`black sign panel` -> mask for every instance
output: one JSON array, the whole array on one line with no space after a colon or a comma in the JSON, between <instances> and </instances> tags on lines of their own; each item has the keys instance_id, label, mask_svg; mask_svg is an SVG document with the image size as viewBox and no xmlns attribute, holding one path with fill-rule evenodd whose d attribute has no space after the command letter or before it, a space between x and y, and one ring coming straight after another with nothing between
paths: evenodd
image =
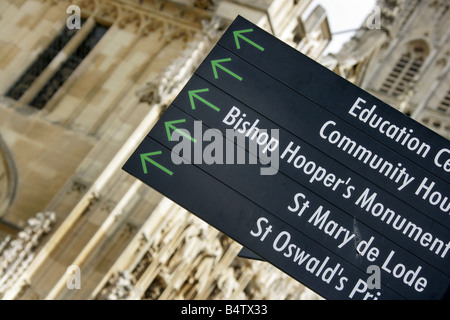
<instances>
[{"instance_id":1,"label":"black sign panel","mask_svg":"<svg viewBox=\"0 0 450 320\"><path fill-rule=\"evenodd\" d=\"M124 169L240 243L255 255L271 263L326 298L335 299L442 299L448 296L450 265L449 199L450 146L447 140L424 127L291 48L239 16L212 50L174 101L125 165Z\"/></svg>"},{"instance_id":2,"label":"black sign panel","mask_svg":"<svg viewBox=\"0 0 450 320\"><path fill-rule=\"evenodd\" d=\"M450 178L450 157L448 140L440 136L391 107L302 54L267 33L245 19L237 18L218 43L225 48L285 85L338 116L343 120L380 141L393 150L412 160L448 183ZM243 43L237 48L235 35L236 30L252 30L248 35L254 43L263 43L264 49L263 54L257 54L253 47ZM348 112L359 96L365 101L364 108ZM398 130L392 129L388 132L387 128L381 125L387 121L388 127L392 125L397 126ZM430 149L424 157L425 149L421 149L422 143L428 144ZM376 109L370 112L375 105ZM370 125L372 119L374 125ZM369 110L363 113L364 109Z\"/></svg>"}]
</instances>

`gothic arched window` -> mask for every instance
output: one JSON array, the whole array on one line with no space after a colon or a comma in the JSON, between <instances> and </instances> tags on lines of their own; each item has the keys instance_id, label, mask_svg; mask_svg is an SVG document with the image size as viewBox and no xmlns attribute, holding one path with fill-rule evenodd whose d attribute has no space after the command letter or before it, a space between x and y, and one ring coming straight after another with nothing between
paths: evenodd
<instances>
[{"instance_id":1,"label":"gothic arched window","mask_svg":"<svg viewBox=\"0 0 450 320\"><path fill-rule=\"evenodd\" d=\"M408 44L407 49L401 56L390 73L383 83L380 90L383 93L394 96L396 97L406 93L410 89L410 85L414 79L419 73L429 53L428 45L423 41L419 40L417 41L413 41Z\"/></svg>"},{"instance_id":2,"label":"gothic arched window","mask_svg":"<svg viewBox=\"0 0 450 320\"><path fill-rule=\"evenodd\" d=\"M38 92L33 95L26 103L38 109L42 109L69 77L107 31L109 27L95 23L92 29L75 48L70 55L64 58L65 60L46 82L40 85ZM51 62L55 60L60 52L65 48L74 37L75 33L79 30L75 29L70 30L64 26L60 33L53 41L37 58L34 62L16 82L5 95L16 100L21 99L27 91L35 82L47 69ZM81 25L85 25L86 19L81 19Z\"/></svg>"},{"instance_id":3,"label":"gothic arched window","mask_svg":"<svg viewBox=\"0 0 450 320\"><path fill-rule=\"evenodd\" d=\"M46 68L67 43L70 41L77 31L77 29L70 30L67 28L63 28L53 41L50 44L38 57L33 63L16 82L10 89L5 95L16 100L18 100Z\"/></svg>"}]
</instances>

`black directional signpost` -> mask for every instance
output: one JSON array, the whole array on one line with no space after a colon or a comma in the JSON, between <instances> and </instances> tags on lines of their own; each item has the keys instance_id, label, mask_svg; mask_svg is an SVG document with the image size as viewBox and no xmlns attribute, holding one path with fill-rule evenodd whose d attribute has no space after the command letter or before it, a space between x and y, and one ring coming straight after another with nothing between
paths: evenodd
<instances>
[{"instance_id":1,"label":"black directional signpost","mask_svg":"<svg viewBox=\"0 0 450 320\"><path fill-rule=\"evenodd\" d=\"M267 261L327 299L448 299L450 267L450 202L449 198L450 158L450 145L448 141L295 50L243 18L237 17L151 131L122 168L243 245L247 254Z\"/></svg>"}]
</instances>

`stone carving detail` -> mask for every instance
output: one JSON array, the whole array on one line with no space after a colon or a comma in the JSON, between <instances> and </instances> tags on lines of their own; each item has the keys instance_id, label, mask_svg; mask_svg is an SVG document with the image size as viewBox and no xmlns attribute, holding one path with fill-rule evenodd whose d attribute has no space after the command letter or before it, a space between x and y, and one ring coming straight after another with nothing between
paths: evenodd
<instances>
[{"instance_id":1,"label":"stone carving detail","mask_svg":"<svg viewBox=\"0 0 450 320\"><path fill-rule=\"evenodd\" d=\"M139 13L135 11L127 10L123 10L122 15L118 22L118 26L121 28L126 28L126 26L128 30L132 30L136 33L139 31L142 24L142 15Z\"/></svg>"},{"instance_id":2,"label":"stone carving detail","mask_svg":"<svg viewBox=\"0 0 450 320\"><path fill-rule=\"evenodd\" d=\"M96 298L117 300L124 299L233 299L299 299L302 295L312 299L319 299L317 295L308 291L300 284L268 263L235 258L241 247L230 238L183 210L179 210L173 213L161 213L161 217L155 217L151 224L154 231L149 235L146 230L137 235L137 247L133 248L134 256L128 252L125 259L129 267L115 272L108 280Z\"/></svg>"},{"instance_id":3,"label":"stone carving detail","mask_svg":"<svg viewBox=\"0 0 450 320\"><path fill-rule=\"evenodd\" d=\"M145 35L156 26L154 22L156 19L159 23L171 23L171 16L174 19L181 18L180 23L183 25L182 18L190 9L183 5L175 6L171 5L170 7L173 12L165 12L164 9L165 8L164 1L147 1L144 3L141 1L133 5L112 0L39 0L52 5L64 5L68 6L72 4L79 6L81 9L81 13L84 18L93 17L101 23L105 23L111 25L117 23L119 28L127 28L129 31ZM198 1L198 6L203 7L209 7L209 10L213 5L213 1L209 0ZM210 14L205 12L204 17L209 17ZM159 16L160 13L164 13L166 17ZM196 14L203 16L197 9Z\"/></svg>"},{"instance_id":4,"label":"stone carving detail","mask_svg":"<svg viewBox=\"0 0 450 320\"><path fill-rule=\"evenodd\" d=\"M111 300L119 300L126 299L129 295L132 288L135 282L133 275L127 271L122 271L124 272L120 272L111 279L110 280L109 284L113 285L112 286L109 293L107 294L106 299Z\"/></svg>"},{"instance_id":5,"label":"stone carving detail","mask_svg":"<svg viewBox=\"0 0 450 320\"><path fill-rule=\"evenodd\" d=\"M153 18L144 16L144 25L141 29L140 31L142 35L142 36L146 36L153 32L154 32L159 29L163 29L166 23L160 20L154 19Z\"/></svg>"},{"instance_id":6,"label":"stone carving detail","mask_svg":"<svg viewBox=\"0 0 450 320\"><path fill-rule=\"evenodd\" d=\"M72 3L78 5L81 9L82 7L82 14L85 15L90 15L94 12L96 8L98 8L97 2L99 1L95 0L82 0L80 1L71 1Z\"/></svg>"},{"instance_id":7,"label":"stone carving detail","mask_svg":"<svg viewBox=\"0 0 450 320\"><path fill-rule=\"evenodd\" d=\"M194 5L194 6L204 10L211 10L214 5L214 1L212 0L195 0Z\"/></svg>"},{"instance_id":8,"label":"stone carving detail","mask_svg":"<svg viewBox=\"0 0 450 320\"><path fill-rule=\"evenodd\" d=\"M141 102L146 102L150 104L162 104L166 103L172 99L174 93L178 92L191 76L214 42L221 35L222 24L221 19L216 17L208 21L203 21L203 31L195 34L192 41L187 44L187 47L181 54L162 74L152 81L148 83L136 93L140 98Z\"/></svg>"},{"instance_id":9,"label":"stone carving detail","mask_svg":"<svg viewBox=\"0 0 450 320\"><path fill-rule=\"evenodd\" d=\"M23 286L23 283L16 283L24 271L34 258L34 250L39 244L45 234L49 233L55 221L55 212L39 212L36 216L29 219L24 229L18 233L17 238L13 240L9 236L0 241L0 297L6 294L8 290L14 286Z\"/></svg>"},{"instance_id":10,"label":"stone carving detail","mask_svg":"<svg viewBox=\"0 0 450 320\"><path fill-rule=\"evenodd\" d=\"M117 20L121 14L121 10L119 6L115 3L109 2L102 2L100 7L98 11L96 13L96 17L102 18L110 21L113 22ZM95 2L93 1L89 1L90 5ZM92 8L90 12L93 12Z\"/></svg>"}]
</instances>

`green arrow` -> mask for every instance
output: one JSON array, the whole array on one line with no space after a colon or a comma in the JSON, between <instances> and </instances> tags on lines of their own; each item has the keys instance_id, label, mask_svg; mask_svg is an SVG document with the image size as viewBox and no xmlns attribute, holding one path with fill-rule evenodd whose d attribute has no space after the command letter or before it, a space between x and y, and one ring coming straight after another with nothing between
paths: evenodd
<instances>
[{"instance_id":1,"label":"green arrow","mask_svg":"<svg viewBox=\"0 0 450 320\"><path fill-rule=\"evenodd\" d=\"M167 121L163 124L165 124L167 136L169 141L172 141L170 130L171 129L178 132L183 136L189 139L193 142L197 142L197 140L192 137L178 128L174 126L174 124L183 123L187 122L186 121L186 119L181 119L179 120Z\"/></svg>"},{"instance_id":2,"label":"green arrow","mask_svg":"<svg viewBox=\"0 0 450 320\"><path fill-rule=\"evenodd\" d=\"M197 93L208 92L209 92L209 89L207 88L203 89L193 90L188 91L191 107L194 111L195 107L194 98L198 99L199 100L219 113L220 109L208 101L201 97L197 95Z\"/></svg>"},{"instance_id":3,"label":"green arrow","mask_svg":"<svg viewBox=\"0 0 450 320\"><path fill-rule=\"evenodd\" d=\"M163 166L156 162L152 159L150 157L154 155L158 155L163 153L160 151L156 151L154 152L141 154L140 157L141 157L141 161L144 174L146 174L148 173L147 168L146 161L152 164L168 174L172 176L173 174L174 173Z\"/></svg>"},{"instance_id":4,"label":"green arrow","mask_svg":"<svg viewBox=\"0 0 450 320\"><path fill-rule=\"evenodd\" d=\"M240 49L239 37L240 38L258 49L261 51L264 51L264 48L252 41L246 37L241 34L246 33L253 32L253 29L244 29L246 30L242 30L234 31L233 33L237 49Z\"/></svg>"},{"instance_id":5,"label":"green arrow","mask_svg":"<svg viewBox=\"0 0 450 320\"><path fill-rule=\"evenodd\" d=\"M219 68L221 69L230 75L241 81L244 79L221 65L222 62L227 62L231 61L231 58L225 58L227 59L222 59L212 60L211 63L215 79L218 79L217 68Z\"/></svg>"}]
</instances>

